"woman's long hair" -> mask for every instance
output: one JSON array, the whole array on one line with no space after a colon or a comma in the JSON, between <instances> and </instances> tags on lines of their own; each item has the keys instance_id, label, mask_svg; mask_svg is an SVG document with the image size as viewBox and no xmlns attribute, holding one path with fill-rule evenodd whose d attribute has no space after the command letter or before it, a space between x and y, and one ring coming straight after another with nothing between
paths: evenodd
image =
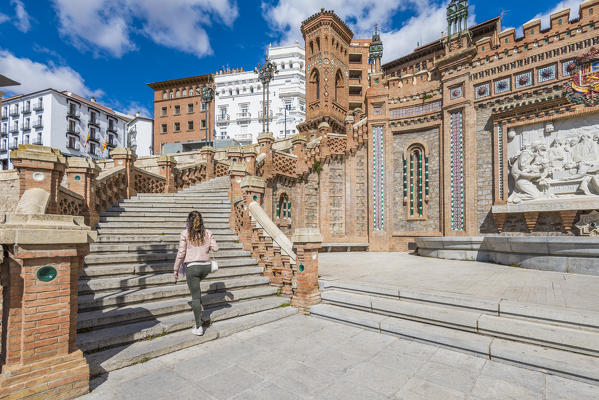
<instances>
[{"instance_id":1,"label":"woman's long hair","mask_svg":"<svg viewBox=\"0 0 599 400\"><path fill-rule=\"evenodd\" d=\"M204 224L202 216L198 211L193 211L189 213L187 220L188 240L195 246L203 245L206 233Z\"/></svg>"}]
</instances>

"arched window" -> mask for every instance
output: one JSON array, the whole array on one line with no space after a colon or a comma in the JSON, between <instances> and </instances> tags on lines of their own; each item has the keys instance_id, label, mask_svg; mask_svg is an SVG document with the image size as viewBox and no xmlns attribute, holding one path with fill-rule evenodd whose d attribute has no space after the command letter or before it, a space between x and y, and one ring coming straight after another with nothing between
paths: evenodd
<instances>
[{"instance_id":1,"label":"arched window","mask_svg":"<svg viewBox=\"0 0 599 400\"><path fill-rule=\"evenodd\" d=\"M276 215L278 219L286 219L291 220L291 201L286 193L282 193L279 198L276 208Z\"/></svg>"},{"instance_id":2,"label":"arched window","mask_svg":"<svg viewBox=\"0 0 599 400\"><path fill-rule=\"evenodd\" d=\"M166 91L163 91L163 97L162 95L163 99L167 99L167 95L168 96Z\"/></svg>"},{"instance_id":3,"label":"arched window","mask_svg":"<svg viewBox=\"0 0 599 400\"><path fill-rule=\"evenodd\" d=\"M311 76L311 83L314 89L315 96L316 100L320 98L320 82L318 69L314 68L312 73Z\"/></svg>"},{"instance_id":4,"label":"arched window","mask_svg":"<svg viewBox=\"0 0 599 400\"><path fill-rule=\"evenodd\" d=\"M320 38L316 38L316 46L317 50L315 51L320 52Z\"/></svg>"},{"instance_id":5,"label":"arched window","mask_svg":"<svg viewBox=\"0 0 599 400\"><path fill-rule=\"evenodd\" d=\"M179 98L180 96L180 91L178 88L176 91L176 98Z\"/></svg>"},{"instance_id":6,"label":"arched window","mask_svg":"<svg viewBox=\"0 0 599 400\"><path fill-rule=\"evenodd\" d=\"M170 99L173 99L174 97L174 95L172 91L170 91L169 94Z\"/></svg>"},{"instance_id":7,"label":"arched window","mask_svg":"<svg viewBox=\"0 0 599 400\"><path fill-rule=\"evenodd\" d=\"M338 97L341 93L341 91L343 87L343 77L342 73L339 69L336 74L335 81L335 88L334 97L335 101L338 101Z\"/></svg>"},{"instance_id":8,"label":"arched window","mask_svg":"<svg viewBox=\"0 0 599 400\"><path fill-rule=\"evenodd\" d=\"M187 95L187 90L185 87L182 92L183 97L186 97Z\"/></svg>"},{"instance_id":9,"label":"arched window","mask_svg":"<svg viewBox=\"0 0 599 400\"><path fill-rule=\"evenodd\" d=\"M313 41L310 41L310 54L313 55L314 53L314 45Z\"/></svg>"},{"instance_id":10,"label":"arched window","mask_svg":"<svg viewBox=\"0 0 599 400\"><path fill-rule=\"evenodd\" d=\"M404 204L408 206L408 218L426 218L426 210L425 205L428 201L429 189L428 156L427 157L425 146L419 143L416 143L409 146L404 154L403 167L403 184Z\"/></svg>"}]
</instances>

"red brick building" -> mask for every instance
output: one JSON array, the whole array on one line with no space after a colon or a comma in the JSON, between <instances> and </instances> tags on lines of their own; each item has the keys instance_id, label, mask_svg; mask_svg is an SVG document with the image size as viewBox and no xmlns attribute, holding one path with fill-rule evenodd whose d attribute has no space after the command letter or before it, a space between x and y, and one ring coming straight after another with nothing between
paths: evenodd
<instances>
[{"instance_id":1,"label":"red brick building","mask_svg":"<svg viewBox=\"0 0 599 400\"><path fill-rule=\"evenodd\" d=\"M154 154L159 154L181 152L196 150L207 144L212 145L214 138L214 98L209 104L202 99L202 88L207 87L214 89L214 74L207 74L198 76L158 82L148 84L154 91ZM168 144L174 144L167 148Z\"/></svg>"}]
</instances>

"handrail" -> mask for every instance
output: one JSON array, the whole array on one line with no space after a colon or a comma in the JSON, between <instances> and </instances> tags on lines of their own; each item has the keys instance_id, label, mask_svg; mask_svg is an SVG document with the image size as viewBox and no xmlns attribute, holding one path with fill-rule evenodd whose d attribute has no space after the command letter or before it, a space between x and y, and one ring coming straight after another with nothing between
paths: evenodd
<instances>
[{"instance_id":1,"label":"handrail","mask_svg":"<svg viewBox=\"0 0 599 400\"><path fill-rule=\"evenodd\" d=\"M273 242L281 248L281 253L285 255L289 256L291 265L296 263L296 255L293 251L293 245L291 241L274 223L268 216L262 208L257 202L253 201L249 204L248 209L251 217L256 223L256 225L263 229L263 230L268 236L272 238Z\"/></svg>"}]
</instances>

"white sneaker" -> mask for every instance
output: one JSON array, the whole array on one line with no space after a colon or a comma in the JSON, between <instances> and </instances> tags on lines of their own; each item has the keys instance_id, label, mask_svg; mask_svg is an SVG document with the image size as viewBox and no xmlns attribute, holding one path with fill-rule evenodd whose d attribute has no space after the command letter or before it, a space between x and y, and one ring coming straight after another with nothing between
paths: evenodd
<instances>
[{"instance_id":1,"label":"white sneaker","mask_svg":"<svg viewBox=\"0 0 599 400\"><path fill-rule=\"evenodd\" d=\"M201 327L196 328L192 328L192 332L194 335L201 336L204 334L203 327L199 326Z\"/></svg>"}]
</instances>

